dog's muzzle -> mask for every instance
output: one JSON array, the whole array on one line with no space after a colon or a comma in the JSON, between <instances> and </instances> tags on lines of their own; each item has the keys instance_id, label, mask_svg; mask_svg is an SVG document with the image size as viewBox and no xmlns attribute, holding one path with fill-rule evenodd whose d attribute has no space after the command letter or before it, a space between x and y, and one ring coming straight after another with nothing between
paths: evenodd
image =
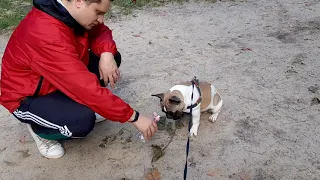
<instances>
[{"instance_id":1,"label":"dog's muzzle","mask_svg":"<svg viewBox=\"0 0 320 180\"><path fill-rule=\"evenodd\" d=\"M183 112L177 112L179 111L174 112L170 112L166 110L165 106L161 106L162 112L163 112L165 113L167 118L169 119L178 120L182 118L183 114Z\"/></svg>"},{"instance_id":2,"label":"dog's muzzle","mask_svg":"<svg viewBox=\"0 0 320 180\"><path fill-rule=\"evenodd\" d=\"M166 113L166 117L169 119L178 120L182 118L183 114L182 112L173 112L175 113L171 112L164 112Z\"/></svg>"}]
</instances>

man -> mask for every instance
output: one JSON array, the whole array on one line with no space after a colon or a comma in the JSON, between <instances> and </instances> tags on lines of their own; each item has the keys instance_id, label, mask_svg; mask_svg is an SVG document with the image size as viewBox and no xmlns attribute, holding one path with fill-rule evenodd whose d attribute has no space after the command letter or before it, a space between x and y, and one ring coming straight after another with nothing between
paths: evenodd
<instances>
[{"instance_id":1,"label":"man","mask_svg":"<svg viewBox=\"0 0 320 180\"><path fill-rule=\"evenodd\" d=\"M48 158L61 158L65 152L58 140L85 137L93 129L96 119L100 115L107 119L121 123L130 122L149 140L157 130L157 125L151 118L141 115L121 99L113 94L109 89L103 86L110 84L113 89L120 76L119 68L121 61L121 56L117 49L110 29L103 24L104 15L110 7L110 0L33 0L34 6L14 31L6 47L2 61L1 88L1 104L11 112L18 119L27 124L28 129L34 139L41 154Z\"/></svg>"}]
</instances>

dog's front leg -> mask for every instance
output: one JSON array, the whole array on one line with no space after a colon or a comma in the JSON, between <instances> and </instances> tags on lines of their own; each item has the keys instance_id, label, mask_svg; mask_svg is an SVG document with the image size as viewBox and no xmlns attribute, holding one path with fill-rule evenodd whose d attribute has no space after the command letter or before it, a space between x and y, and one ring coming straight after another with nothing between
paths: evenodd
<instances>
[{"instance_id":1,"label":"dog's front leg","mask_svg":"<svg viewBox=\"0 0 320 180\"><path fill-rule=\"evenodd\" d=\"M197 135L197 134L200 122L200 108L196 109L192 112L192 126L190 130L190 137L198 136Z\"/></svg>"}]
</instances>

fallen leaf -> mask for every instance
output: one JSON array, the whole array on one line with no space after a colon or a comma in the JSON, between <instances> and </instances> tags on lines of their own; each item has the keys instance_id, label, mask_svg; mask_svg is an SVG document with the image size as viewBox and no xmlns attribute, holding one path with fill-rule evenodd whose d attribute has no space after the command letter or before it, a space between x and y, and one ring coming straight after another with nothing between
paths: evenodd
<instances>
[{"instance_id":1,"label":"fallen leaf","mask_svg":"<svg viewBox=\"0 0 320 180\"><path fill-rule=\"evenodd\" d=\"M219 176L223 175L224 170L223 169L215 168L213 169L209 169L207 175L210 176Z\"/></svg>"},{"instance_id":2,"label":"fallen leaf","mask_svg":"<svg viewBox=\"0 0 320 180\"><path fill-rule=\"evenodd\" d=\"M310 6L311 4L312 3L305 2L305 6Z\"/></svg>"},{"instance_id":3,"label":"fallen leaf","mask_svg":"<svg viewBox=\"0 0 320 180\"><path fill-rule=\"evenodd\" d=\"M161 176L160 178L160 173L156 167L155 169L154 169L150 172L145 175L146 180L160 180Z\"/></svg>"}]
</instances>

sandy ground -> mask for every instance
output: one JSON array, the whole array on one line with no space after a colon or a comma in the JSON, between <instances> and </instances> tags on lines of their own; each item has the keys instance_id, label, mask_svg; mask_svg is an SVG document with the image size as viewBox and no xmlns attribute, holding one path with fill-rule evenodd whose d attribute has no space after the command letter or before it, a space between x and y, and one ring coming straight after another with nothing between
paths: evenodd
<instances>
[{"instance_id":1,"label":"sandy ground","mask_svg":"<svg viewBox=\"0 0 320 180\"><path fill-rule=\"evenodd\" d=\"M159 100L150 94L165 91L177 82L189 80L195 75L201 80L210 81L218 88L224 101L224 105L216 123L207 122L208 115L204 113L197 138L191 141L189 158L188 179L226 179L241 180L298 179L315 180L320 179L320 106L319 102L320 68L320 0L250 0L239 2L228 1L213 3L188 2L183 5L172 4L168 6L135 12L133 16L110 20L106 22L114 31L114 36L123 57L123 63L121 67L122 79L115 92L140 111L151 115L153 111L161 112L158 105ZM133 137L138 132L129 124L121 124L108 121L97 124L93 132L85 139L63 142L67 153L62 159L52 160L41 157L25 126L13 118L5 109L1 107L0 160L0 179L37 179L41 180L62 179L93 179L128 180L145 179L145 175L152 171L154 176L163 179L182 179L185 160L185 148L187 137L187 127L175 127L174 121L168 120L166 130L160 130L150 142L142 143ZM153 151L166 147L161 158L155 159ZM6 37L1 37L0 42L0 55L6 46Z\"/></svg>"}]
</instances>

